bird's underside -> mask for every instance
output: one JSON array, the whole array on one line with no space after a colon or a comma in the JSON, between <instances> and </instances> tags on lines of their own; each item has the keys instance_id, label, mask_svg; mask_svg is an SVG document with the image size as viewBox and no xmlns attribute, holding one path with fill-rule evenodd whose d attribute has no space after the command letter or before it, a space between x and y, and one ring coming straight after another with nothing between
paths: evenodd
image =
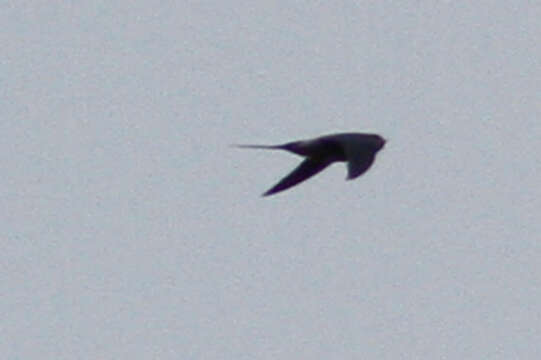
<instances>
[{"instance_id":1,"label":"bird's underside","mask_svg":"<svg viewBox=\"0 0 541 360\"><path fill-rule=\"evenodd\" d=\"M304 181L320 172L334 162L347 162L347 167L348 171L347 180L351 180L357 178L368 170L374 161L376 153L384 146L385 141L381 136L373 134L351 133L343 133L324 136L310 140L298 141L288 143L280 145L237 145L238 147L246 148L284 150L292 152L306 158L303 162L289 174L270 189L263 194L263 196L268 196L288 189Z\"/></svg>"}]
</instances>

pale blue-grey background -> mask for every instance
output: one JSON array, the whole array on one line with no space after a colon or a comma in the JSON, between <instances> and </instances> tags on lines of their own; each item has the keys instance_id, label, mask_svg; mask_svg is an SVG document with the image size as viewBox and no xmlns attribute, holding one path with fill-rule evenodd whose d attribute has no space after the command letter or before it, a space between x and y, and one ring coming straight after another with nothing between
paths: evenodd
<instances>
[{"instance_id":1,"label":"pale blue-grey background","mask_svg":"<svg viewBox=\"0 0 541 360\"><path fill-rule=\"evenodd\" d=\"M534 359L541 353L541 28L541 4L537 1L153 1L4 1L0 6L0 135L0 352L5 359ZM390 139L369 173L355 181L346 182L344 165L336 165L298 187L268 199L259 196L300 161L288 153L230 149L230 143L278 143L341 131L371 131Z\"/></svg>"}]
</instances>

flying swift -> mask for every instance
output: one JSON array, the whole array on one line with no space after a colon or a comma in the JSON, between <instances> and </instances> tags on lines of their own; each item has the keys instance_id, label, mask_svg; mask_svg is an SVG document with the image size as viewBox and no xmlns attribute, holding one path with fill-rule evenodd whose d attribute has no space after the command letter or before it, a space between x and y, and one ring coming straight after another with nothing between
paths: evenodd
<instances>
[{"instance_id":1,"label":"flying swift","mask_svg":"<svg viewBox=\"0 0 541 360\"><path fill-rule=\"evenodd\" d=\"M306 140L294 141L279 145L234 145L240 148L266 149L277 150L285 150L306 158L298 167L262 195L269 196L288 189L304 181L320 172L330 165L335 162L347 162L347 175L346 180L351 180L357 178L368 170L374 162L376 154L384 147L386 141L378 134L353 133L341 133L328 135Z\"/></svg>"}]
</instances>

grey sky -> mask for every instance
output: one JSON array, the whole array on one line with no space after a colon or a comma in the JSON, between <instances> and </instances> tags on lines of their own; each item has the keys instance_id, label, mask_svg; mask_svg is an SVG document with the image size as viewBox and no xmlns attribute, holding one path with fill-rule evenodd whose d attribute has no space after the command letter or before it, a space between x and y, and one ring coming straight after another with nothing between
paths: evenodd
<instances>
[{"instance_id":1,"label":"grey sky","mask_svg":"<svg viewBox=\"0 0 541 360\"><path fill-rule=\"evenodd\" d=\"M541 3L532 1L406 1L276 2L233 1L129 2L6 2L0 9L2 59L0 63L0 102L2 109L0 152L0 351L8 359L532 359L541 354L541 159L541 25ZM268 199L259 194L300 161L290 154L242 151L228 147L232 143L276 143L345 131L377 132L389 140L371 170L356 181L346 182L343 164L334 165L302 185Z\"/></svg>"}]
</instances>

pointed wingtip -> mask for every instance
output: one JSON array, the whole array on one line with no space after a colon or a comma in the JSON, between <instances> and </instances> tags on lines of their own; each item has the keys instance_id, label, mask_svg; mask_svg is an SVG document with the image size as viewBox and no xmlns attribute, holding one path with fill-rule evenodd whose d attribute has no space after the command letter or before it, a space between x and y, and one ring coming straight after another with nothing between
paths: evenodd
<instances>
[{"instance_id":1,"label":"pointed wingtip","mask_svg":"<svg viewBox=\"0 0 541 360\"><path fill-rule=\"evenodd\" d=\"M239 144L229 144L229 147L236 148L243 148L247 146L240 144Z\"/></svg>"},{"instance_id":2,"label":"pointed wingtip","mask_svg":"<svg viewBox=\"0 0 541 360\"><path fill-rule=\"evenodd\" d=\"M271 190L266 191L265 193L261 194L261 197L267 197L274 194L275 192Z\"/></svg>"},{"instance_id":3,"label":"pointed wingtip","mask_svg":"<svg viewBox=\"0 0 541 360\"><path fill-rule=\"evenodd\" d=\"M282 149L282 146L280 145L263 145L245 144L232 144L231 146L238 148L251 149Z\"/></svg>"}]
</instances>

